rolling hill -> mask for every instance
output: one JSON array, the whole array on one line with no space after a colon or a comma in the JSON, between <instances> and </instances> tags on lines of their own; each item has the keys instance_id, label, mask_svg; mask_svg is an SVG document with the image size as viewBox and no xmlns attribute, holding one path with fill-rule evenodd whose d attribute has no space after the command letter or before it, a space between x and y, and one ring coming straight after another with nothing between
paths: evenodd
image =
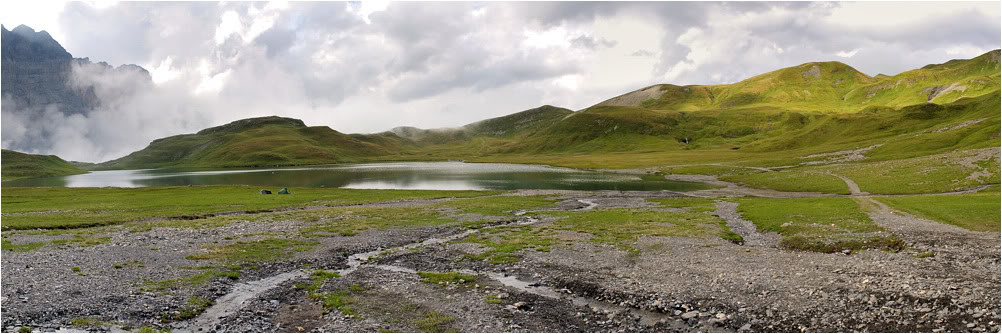
<instances>
[{"instance_id":1,"label":"rolling hill","mask_svg":"<svg viewBox=\"0 0 1002 334\"><path fill-rule=\"evenodd\" d=\"M0 167L0 171L2 171L2 180L5 181L26 178L70 175L88 173L84 170L76 167L70 163L54 155L39 155L23 153L4 149L2 152L2 167Z\"/></svg>"},{"instance_id":2,"label":"rolling hill","mask_svg":"<svg viewBox=\"0 0 1002 334\"><path fill-rule=\"evenodd\" d=\"M723 160L756 160L766 164L791 163L806 155L878 145L866 156L878 160L906 158L968 148L999 146L999 49L972 59L950 61L892 75L869 76L839 62L814 62L777 70L728 85L654 85L624 94L576 112L548 105L455 128L431 129L401 127L379 134L342 134L327 127L309 127L298 120L276 117L247 119L189 134L156 140L145 149L116 160L100 164L98 168L215 167L292 165L385 160L447 160L532 162L584 167L643 165L677 157Z\"/></svg>"},{"instance_id":3,"label":"rolling hill","mask_svg":"<svg viewBox=\"0 0 1002 334\"><path fill-rule=\"evenodd\" d=\"M421 129L413 127L397 127L390 131L402 137L410 139L420 144L444 144L467 140L478 137L510 138L534 133L546 128L573 113L571 110L547 105L495 118L488 119L465 125L459 128Z\"/></svg>"},{"instance_id":4,"label":"rolling hill","mask_svg":"<svg viewBox=\"0 0 1002 334\"><path fill-rule=\"evenodd\" d=\"M376 155L392 155L414 144L391 133L372 135L346 135L324 126L306 126L301 120L271 116L240 120L220 126L205 129L194 134L179 135L155 140L148 147L118 159L99 164L96 169L123 169L177 167L215 167L278 166L337 163L357 161L361 157Z\"/></svg>"}]
</instances>

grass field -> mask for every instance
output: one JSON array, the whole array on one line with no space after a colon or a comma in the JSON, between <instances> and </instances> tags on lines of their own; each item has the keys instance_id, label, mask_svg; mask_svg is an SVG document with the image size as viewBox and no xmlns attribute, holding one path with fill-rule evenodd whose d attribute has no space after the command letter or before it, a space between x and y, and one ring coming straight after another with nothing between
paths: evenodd
<instances>
[{"instance_id":1,"label":"grass field","mask_svg":"<svg viewBox=\"0 0 1002 334\"><path fill-rule=\"evenodd\" d=\"M856 182L862 191L879 194L914 194L948 192L961 190L985 184L999 184L999 171L998 148L990 149L970 150L906 159L825 167L824 169L847 177Z\"/></svg>"},{"instance_id":2,"label":"grass field","mask_svg":"<svg viewBox=\"0 0 1002 334\"><path fill-rule=\"evenodd\" d=\"M849 194L849 189L844 181L834 176L817 171L796 169L794 170L785 170L773 172L763 172L726 176L718 178L721 180L739 183L755 188L764 188L782 191L797 192L815 192L835 194Z\"/></svg>"},{"instance_id":3,"label":"grass field","mask_svg":"<svg viewBox=\"0 0 1002 334\"><path fill-rule=\"evenodd\" d=\"M1002 232L1002 217L1000 217L1000 203L1002 203L1002 198L998 192L946 196L917 196L885 197L876 199L893 208L935 221L958 226L970 230L980 232Z\"/></svg>"},{"instance_id":4,"label":"grass field","mask_svg":"<svg viewBox=\"0 0 1002 334\"><path fill-rule=\"evenodd\" d=\"M194 187L106 188L17 188L2 192L2 212L9 215L3 218L0 228L4 230L69 228L111 225L152 218L195 217L224 212L273 210L298 207L357 204L395 200L409 200L483 196L499 193L487 191L433 191L411 190L361 190L322 188L294 188L291 195L259 195L257 187L241 186L202 186Z\"/></svg>"},{"instance_id":5,"label":"grass field","mask_svg":"<svg viewBox=\"0 0 1002 334\"><path fill-rule=\"evenodd\" d=\"M774 232L783 236L779 245L793 249L827 252L836 252L845 249L855 250L869 248L877 248L893 250L903 249L903 243L894 236L875 233L885 231L873 222L861 209L857 202L849 198L806 198L784 199L754 198L739 200L738 210L742 213L744 218L753 222L759 230Z\"/></svg>"},{"instance_id":6,"label":"grass field","mask_svg":"<svg viewBox=\"0 0 1002 334\"><path fill-rule=\"evenodd\" d=\"M2 150L2 167L0 167L3 181L25 178L70 175L86 173L87 171L78 168L58 157L53 155L40 155L28 154L7 150Z\"/></svg>"}]
</instances>

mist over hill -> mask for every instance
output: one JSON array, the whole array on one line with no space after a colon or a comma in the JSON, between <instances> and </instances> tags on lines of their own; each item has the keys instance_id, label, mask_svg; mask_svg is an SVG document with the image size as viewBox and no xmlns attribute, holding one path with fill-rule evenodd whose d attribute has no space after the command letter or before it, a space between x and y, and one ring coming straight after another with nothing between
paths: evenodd
<instances>
[{"instance_id":1,"label":"mist over hill","mask_svg":"<svg viewBox=\"0 0 1002 334\"><path fill-rule=\"evenodd\" d=\"M21 25L10 30L2 26L2 111L2 146L7 149L32 153L53 153L72 160L95 161L121 156L137 148L135 142L136 138L145 138L148 134L165 135L179 130L174 124L181 119L183 123L202 124L204 118L190 112L194 105L184 108L175 108L180 102L172 90L155 87L149 72L140 66L129 64L114 66L104 62L93 62L88 58L75 58L46 32Z\"/></svg>"}]
</instances>

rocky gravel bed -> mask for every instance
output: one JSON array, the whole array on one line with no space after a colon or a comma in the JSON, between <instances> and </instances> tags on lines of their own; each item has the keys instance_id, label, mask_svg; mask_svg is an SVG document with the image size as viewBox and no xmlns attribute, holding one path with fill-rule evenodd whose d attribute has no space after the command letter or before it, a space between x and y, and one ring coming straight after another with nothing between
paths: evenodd
<instances>
[{"instance_id":1,"label":"rocky gravel bed","mask_svg":"<svg viewBox=\"0 0 1002 334\"><path fill-rule=\"evenodd\" d=\"M514 264L493 264L468 257L485 250L480 246L459 241L424 245L377 256L341 277L330 279L318 287L314 294L346 293L351 312L325 306L321 298L294 286L312 282L308 277L283 282L246 300L239 309L200 331L245 332L351 332L452 330L464 332L802 332L882 331L889 332L999 332L1000 270L999 235L988 233L944 233L904 233L912 248L898 253L870 250L845 255L782 250L769 241L737 245L718 238L642 237L632 246L641 251L629 253L615 247L591 242L589 234L560 230L561 243L545 251L526 249L516 253L522 259ZM239 279L212 276L203 284L181 284L164 289L150 289L151 282L182 280L204 272L213 263L185 258L206 253L205 246L275 237L290 237L309 222L280 221L265 223L239 223L208 229L159 228L150 231L98 230L87 237L108 237L109 242L93 246L47 246L27 252L2 252L2 330L16 332L23 326L42 331L71 330L106 331L147 327L187 332L193 320L179 319L193 296L212 301L232 291L235 285L297 271L347 269L349 256L462 233L465 229L457 225L387 230L371 230L352 236L318 238L312 249L272 262L238 268ZM640 195L621 196L615 192L560 192L557 209L568 210L647 207ZM445 284L427 283L416 271L473 273L475 280ZM17 233L3 237L18 243L68 237ZM524 216L495 224L531 223L546 226L553 218ZM718 213L731 223L740 224L731 205L719 201ZM935 250L935 256L916 256L925 249ZM678 196L659 191L658 196ZM87 317L100 321L80 322Z\"/></svg>"},{"instance_id":2,"label":"rocky gravel bed","mask_svg":"<svg viewBox=\"0 0 1002 334\"><path fill-rule=\"evenodd\" d=\"M145 232L130 232L123 230L96 234L91 237L110 237L110 242L87 247L71 246L46 246L27 252L2 252L2 327L5 332L16 331L22 326L36 330L49 331L71 328L74 320L85 318L101 319L101 325L91 329L158 327L170 328L176 325L162 323L160 319L178 314L193 296L213 299L223 295L236 283L250 281L305 267L335 269L343 266L348 255L422 240L433 236L452 233L457 227L450 226L380 231L372 230L354 236L325 238L309 252L299 254L280 262L259 264L239 270L240 276L238 280L210 275L204 284L177 283L166 289L157 289L155 284L173 280L182 280L205 273L206 267L218 264L186 259L186 256L204 253L203 245L220 245L227 239L246 241L278 236L305 226L303 222L282 221L269 223L239 223L217 228L197 230L170 228L160 228ZM17 243L66 238L62 236L47 236L16 234L5 238Z\"/></svg>"}]
</instances>

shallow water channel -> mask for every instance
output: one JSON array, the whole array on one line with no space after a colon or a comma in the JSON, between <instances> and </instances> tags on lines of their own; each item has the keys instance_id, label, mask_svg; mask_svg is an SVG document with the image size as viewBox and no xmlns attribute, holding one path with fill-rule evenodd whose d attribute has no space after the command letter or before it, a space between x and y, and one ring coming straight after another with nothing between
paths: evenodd
<instances>
[{"instance_id":1,"label":"shallow water channel","mask_svg":"<svg viewBox=\"0 0 1002 334\"><path fill-rule=\"evenodd\" d=\"M243 307L245 302L268 290L275 288L291 280L306 278L310 275L302 269L275 275L255 281L237 284L229 293L216 299L213 305L186 325L185 331L198 332L211 331L225 317L232 315ZM486 277L505 286L542 297L556 299L566 299L578 306L588 307L595 311L607 313L621 313L625 312L635 315L641 324L650 326L660 322L669 324L676 321L664 314L623 306L580 296L566 295L555 289L519 279L511 275L500 273L463 270L461 272ZM347 261L347 267L337 271L342 277L352 273L363 266L374 267L379 269L417 275L416 271L410 268L392 265L367 264L369 260L385 252L396 252L458 240L477 232L477 230L469 230L441 237L428 238L422 241L388 249L381 249L350 255ZM537 223L538 219L525 215L523 218L510 224L529 225Z\"/></svg>"}]
</instances>

